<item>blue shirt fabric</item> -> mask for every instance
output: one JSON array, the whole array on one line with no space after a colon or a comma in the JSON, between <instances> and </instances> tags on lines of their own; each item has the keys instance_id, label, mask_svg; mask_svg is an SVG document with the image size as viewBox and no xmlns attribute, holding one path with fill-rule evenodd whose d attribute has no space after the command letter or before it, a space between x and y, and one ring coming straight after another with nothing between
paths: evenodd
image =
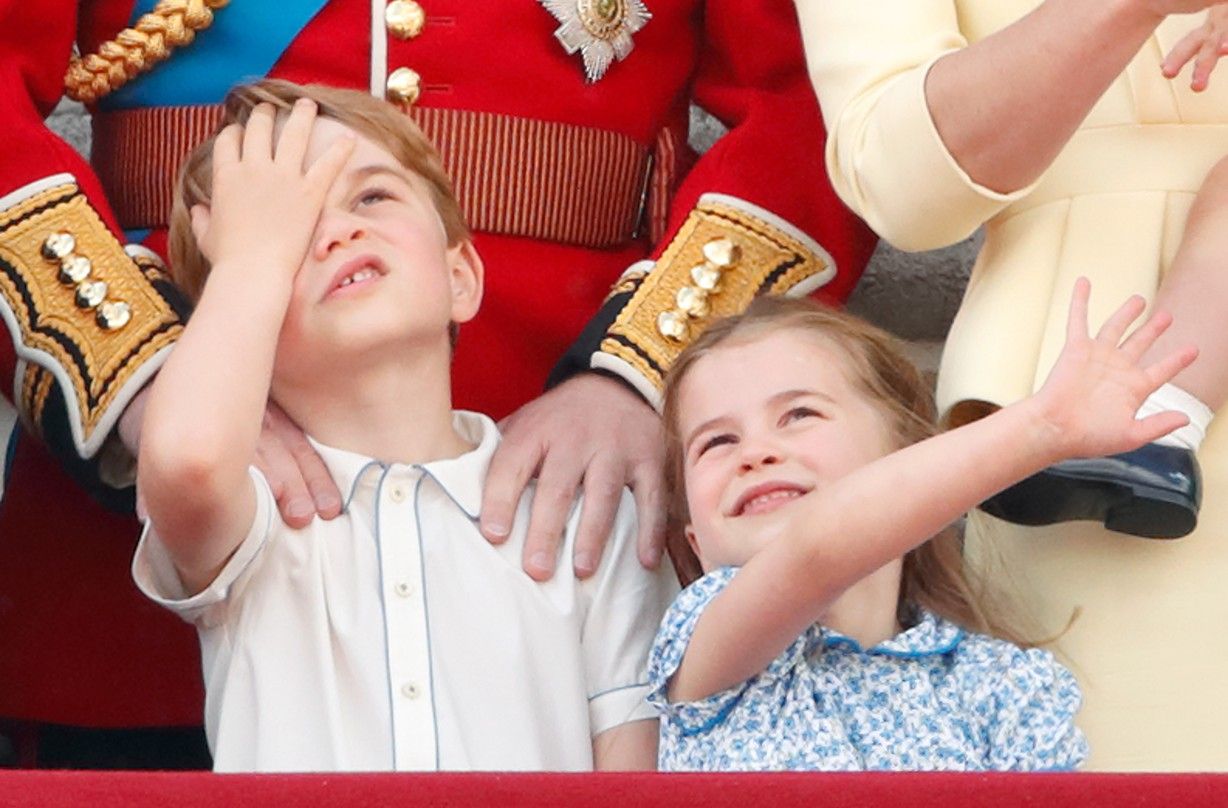
<instances>
[{"instance_id":1,"label":"blue shirt fabric","mask_svg":"<svg viewBox=\"0 0 1228 808\"><path fill-rule=\"evenodd\" d=\"M730 583L738 568L726 567L709 573L682 592L665 615L650 656L650 701L661 713L660 769L678 771L817 770L1067 770L1077 768L1087 755L1086 741L1073 722L1082 698L1074 676L1046 650L1020 648L1006 641L970 632L925 611L915 626L868 650L835 631L813 625L761 673L732 688L695 702L667 702L667 681L678 668L703 608Z\"/></svg>"}]
</instances>

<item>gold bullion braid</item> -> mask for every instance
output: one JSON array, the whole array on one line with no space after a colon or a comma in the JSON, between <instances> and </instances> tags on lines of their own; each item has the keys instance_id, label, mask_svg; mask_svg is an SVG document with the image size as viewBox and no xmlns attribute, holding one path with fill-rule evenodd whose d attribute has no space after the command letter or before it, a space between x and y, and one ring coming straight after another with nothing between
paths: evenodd
<instances>
[{"instance_id":1,"label":"gold bullion braid","mask_svg":"<svg viewBox=\"0 0 1228 808\"><path fill-rule=\"evenodd\" d=\"M64 79L66 94L79 102L92 103L118 89L130 80L168 58L174 49L191 43L197 31L207 28L213 22L213 10L225 6L230 0L159 0L153 10L139 18L134 27L124 29L113 39L102 44L97 52L71 60Z\"/></svg>"}]
</instances>

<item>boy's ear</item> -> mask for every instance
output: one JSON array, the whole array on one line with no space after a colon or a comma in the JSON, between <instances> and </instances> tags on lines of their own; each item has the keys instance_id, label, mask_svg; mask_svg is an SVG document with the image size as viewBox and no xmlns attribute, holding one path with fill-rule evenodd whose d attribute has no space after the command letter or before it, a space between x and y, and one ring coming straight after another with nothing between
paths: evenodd
<instances>
[{"instance_id":1,"label":"boy's ear","mask_svg":"<svg viewBox=\"0 0 1228 808\"><path fill-rule=\"evenodd\" d=\"M476 316L482 299L484 284L484 265L472 242L466 239L448 249L448 259L452 289L452 322L464 323Z\"/></svg>"}]
</instances>

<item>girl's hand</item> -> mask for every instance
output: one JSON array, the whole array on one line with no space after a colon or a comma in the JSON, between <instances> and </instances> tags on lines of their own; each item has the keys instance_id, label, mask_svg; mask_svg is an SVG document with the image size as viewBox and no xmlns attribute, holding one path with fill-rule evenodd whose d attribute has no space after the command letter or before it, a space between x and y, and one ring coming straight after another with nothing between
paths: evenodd
<instances>
[{"instance_id":1,"label":"girl's hand","mask_svg":"<svg viewBox=\"0 0 1228 808\"><path fill-rule=\"evenodd\" d=\"M1137 420L1135 416L1144 399L1195 360L1198 350L1192 345L1148 367L1140 366L1140 358L1173 321L1167 312L1156 312L1127 337L1126 330L1143 312L1146 304L1141 296L1133 296L1107 320L1094 339L1088 336L1087 314L1090 285L1085 277L1076 282L1070 308L1066 343L1044 385L1032 398L1039 408L1041 419L1060 454L1059 459L1108 455L1128 451L1155 440L1184 425L1188 420L1184 414L1168 411Z\"/></svg>"},{"instance_id":2,"label":"girl's hand","mask_svg":"<svg viewBox=\"0 0 1228 808\"><path fill-rule=\"evenodd\" d=\"M191 212L193 229L203 254L215 267L224 263L239 264L256 272L283 271L288 282L298 270L305 255L326 194L352 152L354 137L339 139L308 167L306 157L317 109L315 103L301 98L294 106L281 129L280 137L276 137L276 120L273 106L263 103L253 110L245 126L233 123L217 135L213 150L211 207L195 206Z\"/></svg>"},{"instance_id":3,"label":"girl's hand","mask_svg":"<svg viewBox=\"0 0 1228 808\"><path fill-rule=\"evenodd\" d=\"M1191 90L1201 92L1207 88L1210 76L1221 56L1228 53L1228 5L1215 5L1208 9L1204 22L1181 39L1166 56L1160 68L1165 78L1174 79L1190 60L1195 60L1190 82Z\"/></svg>"}]
</instances>

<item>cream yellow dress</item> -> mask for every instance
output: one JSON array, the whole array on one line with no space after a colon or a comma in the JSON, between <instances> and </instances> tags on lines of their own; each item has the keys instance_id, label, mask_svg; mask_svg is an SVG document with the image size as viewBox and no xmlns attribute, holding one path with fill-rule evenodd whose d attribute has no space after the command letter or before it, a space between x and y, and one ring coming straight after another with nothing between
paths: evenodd
<instances>
[{"instance_id":1,"label":"cream yellow dress","mask_svg":"<svg viewBox=\"0 0 1228 808\"><path fill-rule=\"evenodd\" d=\"M879 234L902 249L928 249L954 243L985 223L987 236L944 352L939 381L939 404L947 414L962 401L1008 403L1027 395L1043 379L1062 342L1070 289L1079 274L1093 279L1093 326L1136 291L1150 298L1177 248L1191 201L1210 167L1228 152L1228 71L1223 65L1204 95L1188 90L1188 71L1172 83L1160 75L1161 56L1202 18L1199 14L1168 18L1109 89L1049 170L1035 185L1010 194L998 194L973 183L945 149L928 114L922 86L928 68L940 56L990 35L1039 5L1030 0L798 0L811 71L830 132L826 160L838 192ZM976 514L969 524L969 555L993 580L1011 590L1033 635L1057 635L1077 613L1071 628L1052 645L1079 677L1086 698L1080 720L1091 745L1090 768L1116 770L1228 770L1228 424L1218 417L1200 453L1205 485L1200 526L1195 534L1173 543L1115 535L1088 523L1025 530Z\"/></svg>"}]
</instances>

